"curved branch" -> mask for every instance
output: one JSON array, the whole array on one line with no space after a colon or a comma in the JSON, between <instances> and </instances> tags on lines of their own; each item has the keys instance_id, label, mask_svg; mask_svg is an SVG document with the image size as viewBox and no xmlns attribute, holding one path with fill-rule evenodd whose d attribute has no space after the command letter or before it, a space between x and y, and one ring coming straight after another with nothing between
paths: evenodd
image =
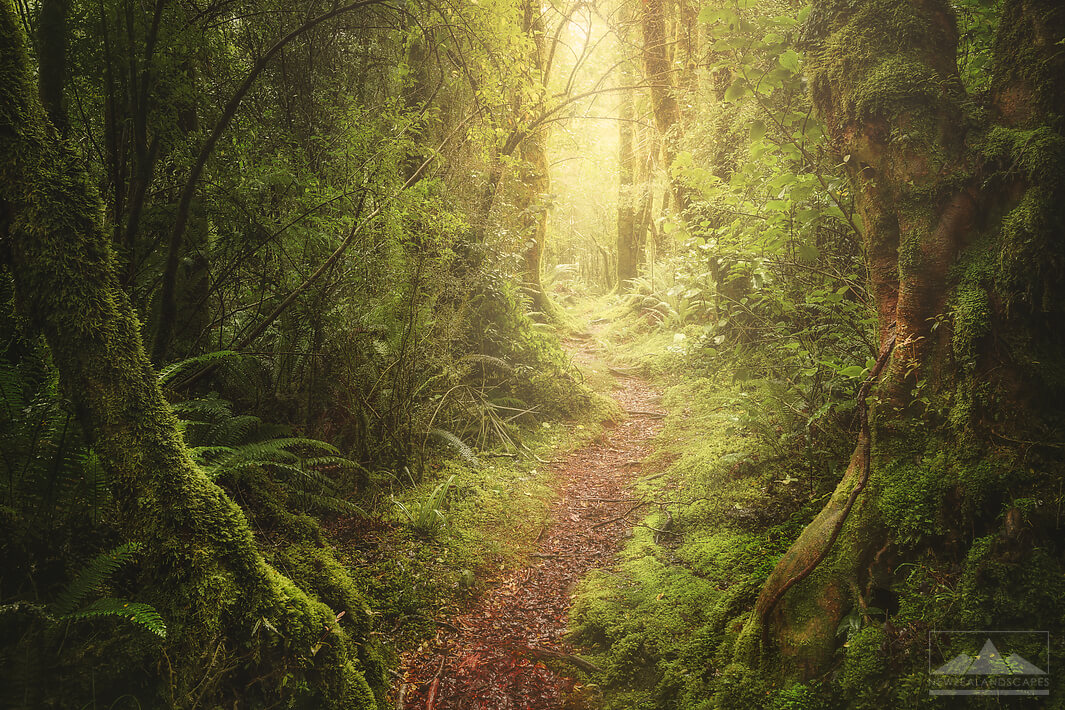
<instances>
[{"instance_id":1,"label":"curved branch","mask_svg":"<svg viewBox=\"0 0 1065 710\"><path fill-rule=\"evenodd\" d=\"M358 0L313 18L275 42L255 64L224 108L209 137L201 148L181 193L170 234L160 296L160 307L158 325L152 351L153 360L158 361L164 357L171 340L176 312L176 281L182 243L192 201L201 175L221 136L229 126L243 99L272 58L290 42L322 23L345 13L384 2L384 0Z\"/></svg>"}]
</instances>

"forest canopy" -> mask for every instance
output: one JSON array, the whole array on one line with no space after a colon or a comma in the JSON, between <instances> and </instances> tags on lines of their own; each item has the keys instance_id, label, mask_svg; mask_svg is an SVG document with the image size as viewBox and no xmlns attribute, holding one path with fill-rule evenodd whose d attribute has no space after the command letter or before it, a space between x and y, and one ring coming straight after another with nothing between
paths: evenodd
<instances>
[{"instance_id":1,"label":"forest canopy","mask_svg":"<svg viewBox=\"0 0 1065 710\"><path fill-rule=\"evenodd\" d=\"M1061 689L1042 669L1065 648L1062 452L1065 446L1065 8L1056 0L433 0L95 0L0 0L0 708L344 708L909 708L936 704L958 657L983 678L1012 672L1056 707ZM980 672L985 635L1030 630L1035 636L995 636L998 651L1029 665ZM987 686L974 707L998 707Z\"/></svg>"}]
</instances>

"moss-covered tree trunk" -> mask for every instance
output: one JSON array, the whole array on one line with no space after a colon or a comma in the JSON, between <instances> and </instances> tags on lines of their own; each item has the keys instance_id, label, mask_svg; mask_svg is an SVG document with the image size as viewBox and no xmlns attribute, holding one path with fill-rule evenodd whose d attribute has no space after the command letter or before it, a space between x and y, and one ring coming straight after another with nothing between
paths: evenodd
<instances>
[{"instance_id":1,"label":"moss-covered tree trunk","mask_svg":"<svg viewBox=\"0 0 1065 710\"><path fill-rule=\"evenodd\" d=\"M238 696L242 707L287 696L316 707L373 708L377 703L361 669L355 639L337 623L334 613L263 562L242 511L192 463L143 347L140 324L116 278L115 258L101 224L101 204L76 156L59 141L40 104L21 29L9 0L0 3L0 244L15 281L17 308L45 335L65 393L75 405L81 424L111 476L126 536L143 544L146 553L139 570L138 598L157 606L170 630L164 648L146 649L138 659L114 659L113 667L96 669L97 677L116 674L155 679L154 697L145 698L152 707L232 706ZM366 632L366 609L348 609L351 632L361 638Z\"/></svg>"},{"instance_id":2,"label":"moss-covered tree trunk","mask_svg":"<svg viewBox=\"0 0 1065 710\"><path fill-rule=\"evenodd\" d=\"M835 656L838 624L853 609L892 600L898 565L946 548L960 567L972 561L973 531L987 531L992 548L1008 546L1015 531L1008 523L1013 498L1042 488L1061 474L1060 450L1052 442L1061 440L1062 428L1054 400L1064 392L1061 324L1065 310L1060 270L1065 263L1062 160L1065 9L1052 0L1007 0L994 50L993 93L986 106L963 89L956 63L958 34L952 9L945 0L879 0L861 3L819 0L808 20L808 73L814 102L846 167L862 224L882 350L894 345L876 397L869 400L871 421L830 501L779 562L765 584L736 651L739 660L774 664L786 676L803 679L822 673ZM1057 539L1056 523L1031 521L1029 534L1042 541ZM976 487L971 472L990 461L1005 469ZM983 623L1017 624L998 608ZM1024 619L1050 629L1059 621L1049 609L1045 619Z\"/></svg>"},{"instance_id":3,"label":"moss-covered tree trunk","mask_svg":"<svg viewBox=\"0 0 1065 710\"><path fill-rule=\"evenodd\" d=\"M547 126L539 126L521 142L520 152L524 165L522 180L522 194L518 197L521 214L521 225L524 242L522 252L524 289L531 298L533 309L547 317L554 317L554 308L544 289L541 276L542 258L546 242L550 208L549 200L550 178L547 148L549 133ZM525 0L523 28L530 41L527 65L532 92L539 97L534 107L542 111L547 79L546 68L544 14L539 0Z\"/></svg>"},{"instance_id":4,"label":"moss-covered tree trunk","mask_svg":"<svg viewBox=\"0 0 1065 710\"><path fill-rule=\"evenodd\" d=\"M676 95L674 75L670 59L671 42L667 30L667 5L665 0L641 0L640 19L643 36L642 54L646 79L649 84L652 107L656 125L662 137L661 149L664 166L669 172L676 153L677 133L680 116L680 110ZM670 174L669 178L675 205L678 210L686 209L689 200L687 188Z\"/></svg>"},{"instance_id":5,"label":"moss-covered tree trunk","mask_svg":"<svg viewBox=\"0 0 1065 710\"><path fill-rule=\"evenodd\" d=\"M543 254L546 242L550 208L548 201L550 186L549 166L545 142L546 129L542 129L527 138L522 144L521 153L525 165L522 179L524 192L522 223L524 242L522 255L524 267L523 274L524 287L531 299L534 310L547 315L552 313L552 305L544 289L541 276Z\"/></svg>"}]
</instances>

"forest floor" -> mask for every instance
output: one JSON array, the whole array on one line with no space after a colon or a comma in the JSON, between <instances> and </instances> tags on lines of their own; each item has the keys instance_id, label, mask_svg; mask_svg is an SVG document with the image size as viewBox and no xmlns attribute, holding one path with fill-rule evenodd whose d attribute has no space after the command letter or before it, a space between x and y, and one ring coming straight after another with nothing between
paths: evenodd
<instances>
[{"instance_id":1,"label":"forest floor","mask_svg":"<svg viewBox=\"0 0 1065 710\"><path fill-rule=\"evenodd\" d=\"M405 656L398 708L434 710L545 710L581 707L589 690L581 687L577 670L584 663L565 640L572 596L580 580L592 569L610 566L625 537L629 536L644 503L628 487L643 472L639 464L651 451L651 442L661 427L660 392L642 379L608 368L613 375L610 394L628 416L589 443L552 464L555 494L546 523L526 555L527 563L490 582L463 614L440 622L436 637ZM570 338L565 345L583 369L604 368L595 338Z\"/></svg>"}]
</instances>

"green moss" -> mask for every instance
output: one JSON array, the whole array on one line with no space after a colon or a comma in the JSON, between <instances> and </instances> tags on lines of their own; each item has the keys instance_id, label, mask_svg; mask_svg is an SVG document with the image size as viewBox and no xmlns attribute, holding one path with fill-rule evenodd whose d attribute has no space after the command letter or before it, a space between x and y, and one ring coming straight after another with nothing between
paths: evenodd
<instances>
[{"instance_id":1,"label":"green moss","mask_svg":"<svg viewBox=\"0 0 1065 710\"><path fill-rule=\"evenodd\" d=\"M974 541L965 559L957 590L959 606L952 614L952 621L964 628L1019 628L1058 629L1065 626L1065 618L1059 601L1065 594L1065 575L1061 561L1042 549L1013 550L1000 535L988 535Z\"/></svg>"},{"instance_id":2,"label":"green moss","mask_svg":"<svg viewBox=\"0 0 1065 710\"><path fill-rule=\"evenodd\" d=\"M955 290L952 298L954 314L953 347L956 356L964 363L971 364L975 360L977 343L991 331L992 308L989 296L985 289L977 285L966 284Z\"/></svg>"},{"instance_id":3,"label":"green moss","mask_svg":"<svg viewBox=\"0 0 1065 710\"><path fill-rule=\"evenodd\" d=\"M921 7L883 0L857 5L843 1L817 3L807 23L807 31L817 40L816 51L810 53L808 70L815 104L841 125L851 121L884 120L892 121L904 115L908 139L930 146L936 143L935 132L948 128L936 125L932 106L957 101L961 95L960 84L952 78L941 76L931 58L944 42L957 43L956 32L935 20L935 6ZM900 53L900 47L910 48Z\"/></svg>"},{"instance_id":4,"label":"green moss","mask_svg":"<svg viewBox=\"0 0 1065 710\"><path fill-rule=\"evenodd\" d=\"M882 630L875 626L866 626L858 631L849 641L846 648L843 665L838 678L839 687L851 697L863 694L878 687L877 679L885 673L886 637Z\"/></svg>"},{"instance_id":5,"label":"green moss","mask_svg":"<svg viewBox=\"0 0 1065 710\"><path fill-rule=\"evenodd\" d=\"M1063 179L1060 167L1065 161L1065 138L1048 126L1041 126L1031 129L1015 129L1002 126L993 126L977 148L991 166L996 168L1004 175L1020 175L1030 182L1053 188L1060 186Z\"/></svg>"},{"instance_id":6,"label":"green moss","mask_svg":"<svg viewBox=\"0 0 1065 710\"><path fill-rule=\"evenodd\" d=\"M898 55L886 57L864 74L861 82L855 89L854 110L859 119L888 118L901 111L914 109L936 100L940 92L936 73L923 62L913 56Z\"/></svg>"},{"instance_id":7,"label":"green moss","mask_svg":"<svg viewBox=\"0 0 1065 710\"><path fill-rule=\"evenodd\" d=\"M934 535L942 529L940 513L947 482L947 457L945 453L940 453L929 458L915 462L900 460L882 463L878 466L876 504L880 516L897 541L907 543L914 543L929 535Z\"/></svg>"},{"instance_id":8,"label":"green moss","mask_svg":"<svg viewBox=\"0 0 1065 710\"><path fill-rule=\"evenodd\" d=\"M713 686L714 696L710 707L725 710L729 710L733 708L758 708L764 706L768 692L763 675L755 670L743 664L733 663L724 668L719 677L715 679Z\"/></svg>"}]
</instances>

